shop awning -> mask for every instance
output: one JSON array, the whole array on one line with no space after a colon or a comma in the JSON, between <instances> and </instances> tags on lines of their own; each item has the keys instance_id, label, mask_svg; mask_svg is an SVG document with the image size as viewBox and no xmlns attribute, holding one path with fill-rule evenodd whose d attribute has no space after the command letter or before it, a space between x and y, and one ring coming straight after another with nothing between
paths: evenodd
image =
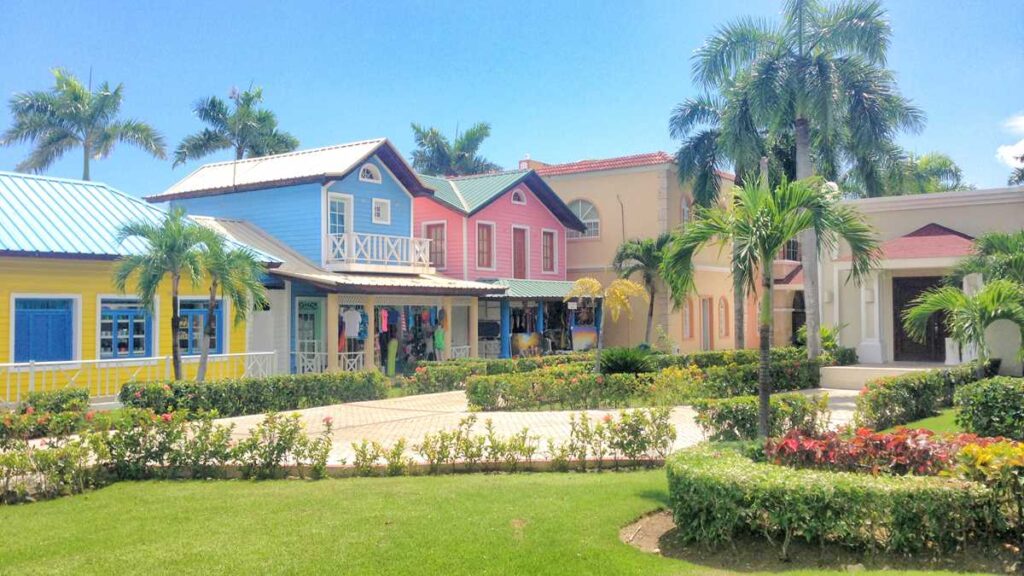
<instances>
[{"instance_id":1,"label":"shop awning","mask_svg":"<svg viewBox=\"0 0 1024 576\"><path fill-rule=\"evenodd\" d=\"M504 293L491 295L492 298L500 298L534 300L563 300L575 283L571 281L554 281L500 278L483 280L481 281L493 286L506 288Z\"/></svg>"}]
</instances>

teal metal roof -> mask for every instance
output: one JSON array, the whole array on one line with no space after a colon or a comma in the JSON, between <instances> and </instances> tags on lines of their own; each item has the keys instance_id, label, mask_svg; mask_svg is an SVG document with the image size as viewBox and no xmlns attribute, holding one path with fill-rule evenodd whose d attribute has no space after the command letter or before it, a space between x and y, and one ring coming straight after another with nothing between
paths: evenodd
<instances>
[{"instance_id":1,"label":"teal metal roof","mask_svg":"<svg viewBox=\"0 0 1024 576\"><path fill-rule=\"evenodd\" d=\"M420 180L435 191L434 198L466 214L473 214L521 182L525 182L533 192L563 224L570 228L581 231L585 229L584 224L569 210L565 204L533 170L518 170L497 173L447 178L417 174Z\"/></svg>"},{"instance_id":2,"label":"teal metal roof","mask_svg":"<svg viewBox=\"0 0 1024 576\"><path fill-rule=\"evenodd\" d=\"M98 182L65 179L0 171L0 254L31 256L53 256L107 258L111 259L139 253L146 249L145 241L138 238L130 238L118 243L117 234L122 225L135 221L161 222L165 214L162 210L143 201ZM265 262L276 262L273 258L254 250Z\"/></svg>"},{"instance_id":3,"label":"teal metal roof","mask_svg":"<svg viewBox=\"0 0 1024 576\"><path fill-rule=\"evenodd\" d=\"M564 299L571 289L574 283L573 281L530 280L522 279L498 278L498 279L480 280L483 282L506 288L506 293L492 296L494 298L529 299Z\"/></svg>"}]
</instances>

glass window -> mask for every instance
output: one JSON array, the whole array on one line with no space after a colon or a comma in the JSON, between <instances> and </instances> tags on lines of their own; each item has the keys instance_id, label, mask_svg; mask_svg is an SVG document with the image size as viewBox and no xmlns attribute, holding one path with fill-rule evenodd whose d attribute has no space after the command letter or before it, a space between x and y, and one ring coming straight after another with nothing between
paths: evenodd
<instances>
[{"instance_id":1,"label":"glass window","mask_svg":"<svg viewBox=\"0 0 1024 576\"><path fill-rule=\"evenodd\" d=\"M430 256L430 261L432 266L439 269L444 269L446 265L446 227L445 223L425 224L424 231L425 237L431 241L429 250Z\"/></svg>"},{"instance_id":2,"label":"glass window","mask_svg":"<svg viewBox=\"0 0 1024 576\"><path fill-rule=\"evenodd\" d=\"M477 268L494 268L493 253L494 247L493 243L494 231L494 224L477 223Z\"/></svg>"},{"instance_id":3,"label":"glass window","mask_svg":"<svg viewBox=\"0 0 1024 576\"><path fill-rule=\"evenodd\" d=\"M567 237L571 239L576 238L595 238L600 236L600 220L596 209L594 205L588 201L580 199L571 201L568 206L571 211L585 224L586 228L582 233L575 230L567 230Z\"/></svg>"},{"instance_id":4,"label":"glass window","mask_svg":"<svg viewBox=\"0 0 1024 576\"><path fill-rule=\"evenodd\" d=\"M726 337L729 335L728 312L728 302L724 297L719 300L718 306L719 324L719 337Z\"/></svg>"},{"instance_id":5,"label":"glass window","mask_svg":"<svg viewBox=\"0 0 1024 576\"><path fill-rule=\"evenodd\" d=\"M794 239L787 241L780 256L782 260L801 261L801 256L800 245L799 240Z\"/></svg>"},{"instance_id":6,"label":"glass window","mask_svg":"<svg viewBox=\"0 0 1024 576\"><path fill-rule=\"evenodd\" d=\"M105 359L149 357L151 353L151 315L134 299L105 299L101 301L99 342L100 348L100 358Z\"/></svg>"},{"instance_id":7,"label":"glass window","mask_svg":"<svg viewBox=\"0 0 1024 576\"><path fill-rule=\"evenodd\" d=\"M179 314L180 318L178 339L180 348L183 355L196 355L201 353L201 344L208 312L206 300L182 300L179 305ZM210 346L209 350L211 354L218 354L222 352L223 303L218 299L213 324L213 333L210 338Z\"/></svg>"},{"instance_id":8,"label":"glass window","mask_svg":"<svg viewBox=\"0 0 1024 576\"><path fill-rule=\"evenodd\" d=\"M368 163L363 165L360 169L359 174L359 180L363 182L377 183L378 185L381 181L381 176L379 168L377 166Z\"/></svg>"},{"instance_id":9,"label":"glass window","mask_svg":"<svg viewBox=\"0 0 1024 576\"><path fill-rule=\"evenodd\" d=\"M14 362L30 362L69 361L74 359L73 343L74 339L74 326L73 322L74 306L73 300L60 298L16 298L14 304Z\"/></svg>"},{"instance_id":10,"label":"glass window","mask_svg":"<svg viewBox=\"0 0 1024 576\"><path fill-rule=\"evenodd\" d=\"M512 192L511 200L513 204L526 205L526 198L524 193L520 190L516 190Z\"/></svg>"},{"instance_id":11,"label":"glass window","mask_svg":"<svg viewBox=\"0 0 1024 576\"><path fill-rule=\"evenodd\" d=\"M348 203L348 199L339 195L329 195L329 202L328 233L332 235L345 233L347 225Z\"/></svg>"},{"instance_id":12,"label":"glass window","mask_svg":"<svg viewBox=\"0 0 1024 576\"><path fill-rule=\"evenodd\" d=\"M542 268L543 272L555 272L556 264L556 232L546 230L542 232Z\"/></svg>"},{"instance_id":13,"label":"glass window","mask_svg":"<svg viewBox=\"0 0 1024 576\"><path fill-rule=\"evenodd\" d=\"M690 201L684 197L681 204L681 223L690 223L692 216L692 209Z\"/></svg>"},{"instance_id":14,"label":"glass window","mask_svg":"<svg viewBox=\"0 0 1024 576\"><path fill-rule=\"evenodd\" d=\"M375 198L372 205L373 207L372 221L376 224L391 224L390 205L390 200Z\"/></svg>"},{"instance_id":15,"label":"glass window","mask_svg":"<svg viewBox=\"0 0 1024 576\"><path fill-rule=\"evenodd\" d=\"M688 339L692 338L693 333L692 330L692 313L693 313L691 300L687 299L682 307L683 321L683 338Z\"/></svg>"}]
</instances>

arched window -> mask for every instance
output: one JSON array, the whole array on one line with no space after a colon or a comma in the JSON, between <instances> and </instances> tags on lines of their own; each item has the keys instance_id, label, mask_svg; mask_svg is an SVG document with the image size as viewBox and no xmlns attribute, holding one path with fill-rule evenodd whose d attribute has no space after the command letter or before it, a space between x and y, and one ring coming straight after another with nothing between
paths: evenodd
<instances>
[{"instance_id":1,"label":"arched window","mask_svg":"<svg viewBox=\"0 0 1024 576\"><path fill-rule=\"evenodd\" d=\"M725 297L721 297L718 303L719 331L719 337L723 338L728 337L729 333L728 310L728 302Z\"/></svg>"},{"instance_id":2,"label":"arched window","mask_svg":"<svg viewBox=\"0 0 1024 576\"><path fill-rule=\"evenodd\" d=\"M511 199L511 203L519 205L526 205L526 196L522 191L517 189L512 192Z\"/></svg>"},{"instance_id":3,"label":"arched window","mask_svg":"<svg viewBox=\"0 0 1024 576\"><path fill-rule=\"evenodd\" d=\"M585 224L586 228L584 232L579 232L575 230L569 230L567 233L567 238L596 238L600 236L600 221L598 213L595 206L589 201L581 199L577 199L568 204L568 208Z\"/></svg>"},{"instance_id":4,"label":"arched window","mask_svg":"<svg viewBox=\"0 0 1024 576\"><path fill-rule=\"evenodd\" d=\"M683 323L682 330L683 328L683 339L689 339L693 337L692 323L692 316L693 312L691 299L687 299L682 307Z\"/></svg>"},{"instance_id":5,"label":"arched window","mask_svg":"<svg viewBox=\"0 0 1024 576\"><path fill-rule=\"evenodd\" d=\"M359 181L378 184L381 183L381 174L379 168L373 164L367 163L359 168Z\"/></svg>"}]
</instances>

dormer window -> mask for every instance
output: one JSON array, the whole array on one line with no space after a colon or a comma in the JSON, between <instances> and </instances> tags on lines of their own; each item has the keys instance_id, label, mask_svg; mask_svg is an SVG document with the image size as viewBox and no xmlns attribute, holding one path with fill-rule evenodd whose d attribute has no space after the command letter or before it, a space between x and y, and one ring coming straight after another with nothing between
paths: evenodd
<instances>
[{"instance_id":1,"label":"dormer window","mask_svg":"<svg viewBox=\"0 0 1024 576\"><path fill-rule=\"evenodd\" d=\"M511 200L513 204L522 205L526 205L526 198L524 193L520 190L514 190L511 196Z\"/></svg>"},{"instance_id":2,"label":"dormer window","mask_svg":"<svg viewBox=\"0 0 1024 576\"><path fill-rule=\"evenodd\" d=\"M380 184L381 182L381 174L379 168L373 164L367 163L362 166L359 170L359 180L362 182L366 182Z\"/></svg>"}]
</instances>

